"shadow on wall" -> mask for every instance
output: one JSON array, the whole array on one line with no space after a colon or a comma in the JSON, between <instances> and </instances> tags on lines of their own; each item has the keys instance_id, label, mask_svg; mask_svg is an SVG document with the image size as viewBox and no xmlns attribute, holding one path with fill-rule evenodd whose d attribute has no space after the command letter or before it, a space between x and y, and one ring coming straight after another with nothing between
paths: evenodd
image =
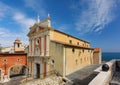
<instances>
[{"instance_id":1,"label":"shadow on wall","mask_svg":"<svg viewBox=\"0 0 120 85\"><path fill-rule=\"evenodd\" d=\"M26 75L27 73L27 67L25 66L13 66L12 68L11 66L10 73L10 77L13 77L22 75Z\"/></svg>"}]
</instances>

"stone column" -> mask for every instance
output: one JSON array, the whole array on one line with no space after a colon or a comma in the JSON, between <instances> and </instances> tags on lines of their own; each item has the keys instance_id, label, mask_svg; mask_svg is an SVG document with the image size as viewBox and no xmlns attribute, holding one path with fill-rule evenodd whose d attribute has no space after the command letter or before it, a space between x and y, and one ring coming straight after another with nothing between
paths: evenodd
<instances>
[{"instance_id":1,"label":"stone column","mask_svg":"<svg viewBox=\"0 0 120 85\"><path fill-rule=\"evenodd\" d=\"M32 57L34 53L34 39L32 39L32 50L31 54L32 52Z\"/></svg>"},{"instance_id":2,"label":"stone column","mask_svg":"<svg viewBox=\"0 0 120 85\"><path fill-rule=\"evenodd\" d=\"M4 79L3 82L8 82L10 79L8 75L4 75Z\"/></svg>"},{"instance_id":3,"label":"stone column","mask_svg":"<svg viewBox=\"0 0 120 85\"><path fill-rule=\"evenodd\" d=\"M33 73L33 78L36 78L37 74L36 63L34 61Z\"/></svg>"},{"instance_id":4,"label":"stone column","mask_svg":"<svg viewBox=\"0 0 120 85\"><path fill-rule=\"evenodd\" d=\"M10 79L10 73L9 75L8 70L7 68L5 72L5 69L2 73L3 78L3 82L8 82Z\"/></svg>"},{"instance_id":5,"label":"stone column","mask_svg":"<svg viewBox=\"0 0 120 85\"><path fill-rule=\"evenodd\" d=\"M49 35L47 35L46 38L46 56L49 56Z\"/></svg>"},{"instance_id":6,"label":"stone column","mask_svg":"<svg viewBox=\"0 0 120 85\"><path fill-rule=\"evenodd\" d=\"M5 81L3 79L4 75L4 71L2 69L1 72L1 78L0 82L1 82Z\"/></svg>"},{"instance_id":7,"label":"stone column","mask_svg":"<svg viewBox=\"0 0 120 85\"><path fill-rule=\"evenodd\" d=\"M41 42L41 56L44 56L44 37L42 37Z\"/></svg>"},{"instance_id":8,"label":"stone column","mask_svg":"<svg viewBox=\"0 0 120 85\"><path fill-rule=\"evenodd\" d=\"M31 49L32 45L31 47L32 43L32 41L33 40L29 39L29 55L28 56L32 55L31 54Z\"/></svg>"}]
</instances>

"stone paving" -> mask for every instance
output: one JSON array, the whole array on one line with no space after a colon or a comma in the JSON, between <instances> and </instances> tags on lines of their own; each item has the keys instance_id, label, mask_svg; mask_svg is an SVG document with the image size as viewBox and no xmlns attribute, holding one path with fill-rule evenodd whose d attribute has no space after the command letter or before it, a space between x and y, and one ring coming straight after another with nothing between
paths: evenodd
<instances>
[{"instance_id":1,"label":"stone paving","mask_svg":"<svg viewBox=\"0 0 120 85\"><path fill-rule=\"evenodd\" d=\"M43 79L35 79L31 81L24 83L20 84L23 85L88 85L88 84L98 73L93 71L95 70L95 69L101 65L98 64L93 64L95 65L86 66L86 67L79 70L65 77L68 78L71 82L72 80L72 83L68 82L65 84L65 81L64 83L62 77L60 77L53 75L47 78Z\"/></svg>"},{"instance_id":2,"label":"stone paving","mask_svg":"<svg viewBox=\"0 0 120 85\"><path fill-rule=\"evenodd\" d=\"M65 81L64 83L62 77L59 77L55 75L52 75L44 79L32 79L28 81L25 80L25 76L24 78L22 77L18 77L14 78L9 82L2 84L0 84L0 85L88 85L88 83L99 73L95 73L94 70L101 65L97 64L93 64L95 65L86 66L86 67L79 70L65 77L67 78L74 83L67 83L65 84ZM24 82L21 81L24 79Z\"/></svg>"},{"instance_id":3,"label":"stone paving","mask_svg":"<svg viewBox=\"0 0 120 85\"><path fill-rule=\"evenodd\" d=\"M19 84L21 85L63 85L64 82L62 81L62 77L59 77L55 75L52 75L47 78L43 79L34 79L30 81Z\"/></svg>"},{"instance_id":4,"label":"stone paving","mask_svg":"<svg viewBox=\"0 0 120 85\"><path fill-rule=\"evenodd\" d=\"M92 64L94 65L86 66L86 67L79 70L65 77L67 77L70 81L71 79L71 83L67 84L70 85L88 85L88 84L98 73L99 72L95 72L93 71L101 65L99 64Z\"/></svg>"},{"instance_id":5,"label":"stone paving","mask_svg":"<svg viewBox=\"0 0 120 85\"><path fill-rule=\"evenodd\" d=\"M0 85L18 85L22 82L19 82L24 79L25 79L25 76L19 76L11 78L11 80L7 82L4 83L0 83Z\"/></svg>"}]
</instances>

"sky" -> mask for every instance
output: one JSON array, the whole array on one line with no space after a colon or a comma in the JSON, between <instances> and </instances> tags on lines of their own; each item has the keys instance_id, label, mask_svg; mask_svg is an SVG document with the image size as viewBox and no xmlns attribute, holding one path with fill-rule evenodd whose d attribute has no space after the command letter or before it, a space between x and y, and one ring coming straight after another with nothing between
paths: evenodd
<instances>
[{"instance_id":1,"label":"sky","mask_svg":"<svg viewBox=\"0 0 120 85\"><path fill-rule=\"evenodd\" d=\"M13 45L13 43L16 38L19 38L23 44L28 44L29 42L27 35L29 31L29 27L33 25L37 22L37 16L39 15L41 21L45 19L48 15L49 12L50 16L53 29L54 28L82 39L87 41L90 42L92 48L98 47L102 49L102 52L120 52L120 0L0 0L0 43L2 47L5 47Z\"/></svg>"}]
</instances>

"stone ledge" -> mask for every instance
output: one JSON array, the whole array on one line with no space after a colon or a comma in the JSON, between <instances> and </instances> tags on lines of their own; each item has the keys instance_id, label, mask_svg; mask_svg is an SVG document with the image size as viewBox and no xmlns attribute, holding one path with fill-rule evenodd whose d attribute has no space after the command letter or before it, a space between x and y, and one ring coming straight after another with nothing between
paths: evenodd
<instances>
[{"instance_id":1,"label":"stone ledge","mask_svg":"<svg viewBox=\"0 0 120 85\"><path fill-rule=\"evenodd\" d=\"M87 85L105 85L109 82L111 75L111 71L107 71L109 72L101 72Z\"/></svg>"}]
</instances>

